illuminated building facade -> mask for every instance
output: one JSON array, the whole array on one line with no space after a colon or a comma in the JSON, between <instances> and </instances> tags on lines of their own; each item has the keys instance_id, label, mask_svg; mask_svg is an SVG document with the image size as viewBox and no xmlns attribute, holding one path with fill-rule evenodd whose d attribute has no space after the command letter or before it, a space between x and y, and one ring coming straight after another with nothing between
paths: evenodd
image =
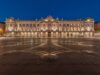
<instances>
[{"instance_id":1,"label":"illuminated building facade","mask_svg":"<svg viewBox=\"0 0 100 75\"><path fill-rule=\"evenodd\" d=\"M43 18L39 20L19 20L12 18L8 18L5 23L6 23L6 36L10 36L23 37L27 37L42 38L68 38L83 37L93 37L94 33L94 20L90 18L82 20L61 20L57 19L59 18L55 19L51 16L47 16L49 17L43 19Z\"/></svg>"},{"instance_id":2,"label":"illuminated building facade","mask_svg":"<svg viewBox=\"0 0 100 75\"><path fill-rule=\"evenodd\" d=\"M4 36L3 35L5 32L5 23L4 22L0 22L0 36Z\"/></svg>"}]
</instances>

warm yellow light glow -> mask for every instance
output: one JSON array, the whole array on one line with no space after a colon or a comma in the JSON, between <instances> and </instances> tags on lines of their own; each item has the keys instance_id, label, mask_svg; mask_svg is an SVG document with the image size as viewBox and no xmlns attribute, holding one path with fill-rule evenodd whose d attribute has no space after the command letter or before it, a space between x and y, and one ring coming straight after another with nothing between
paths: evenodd
<instances>
[{"instance_id":1,"label":"warm yellow light glow","mask_svg":"<svg viewBox=\"0 0 100 75\"><path fill-rule=\"evenodd\" d=\"M3 32L3 29L0 29L0 33Z\"/></svg>"},{"instance_id":2,"label":"warm yellow light glow","mask_svg":"<svg viewBox=\"0 0 100 75\"><path fill-rule=\"evenodd\" d=\"M87 22L90 22L91 20L92 19L87 19Z\"/></svg>"},{"instance_id":3,"label":"warm yellow light glow","mask_svg":"<svg viewBox=\"0 0 100 75\"><path fill-rule=\"evenodd\" d=\"M47 21L52 21L53 23L54 19L46 19L43 21L49 22Z\"/></svg>"},{"instance_id":4,"label":"warm yellow light glow","mask_svg":"<svg viewBox=\"0 0 100 75\"><path fill-rule=\"evenodd\" d=\"M48 19L45 19L46 22L48 22Z\"/></svg>"}]
</instances>

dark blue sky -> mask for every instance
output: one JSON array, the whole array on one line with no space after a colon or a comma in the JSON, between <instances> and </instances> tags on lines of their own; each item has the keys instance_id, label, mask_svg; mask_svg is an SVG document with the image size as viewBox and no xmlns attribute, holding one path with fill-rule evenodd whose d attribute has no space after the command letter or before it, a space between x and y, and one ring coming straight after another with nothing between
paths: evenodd
<instances>
[{"instance_id":1,"label":"dark blue sky","mask_svg":"<svg viewBox=\"0 0 100 75\"><path fill-rule=\"evenodd\" d=\"M10 17L10 16L21 19L33 19L38 18L45 17L49 15L53 15L51 16L67 19L77 19L91 17L95 19L96 21L100 21L100 0L0 0L0 21L4 21L6 17Z\"/></svg>"}]
</instances>

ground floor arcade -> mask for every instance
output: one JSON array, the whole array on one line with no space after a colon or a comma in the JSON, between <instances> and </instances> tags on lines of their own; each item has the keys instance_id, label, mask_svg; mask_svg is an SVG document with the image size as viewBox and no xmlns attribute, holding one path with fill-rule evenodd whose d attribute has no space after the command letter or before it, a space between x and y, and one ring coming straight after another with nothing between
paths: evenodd
<instances>
[{"instance_id":1,"label":"ground floor arcade","mask_svg":"<svg viewBox=\"0 0 100 75\"><path fill-rule=\"evenodd\" d=\"M41 38L66 38L70 37L68 38L82 37L93 37L94 33L92 32L8 32L4 35L7 36L12 37L16 36L14 37L28 37Z\"/></svg>"}]
</instances>

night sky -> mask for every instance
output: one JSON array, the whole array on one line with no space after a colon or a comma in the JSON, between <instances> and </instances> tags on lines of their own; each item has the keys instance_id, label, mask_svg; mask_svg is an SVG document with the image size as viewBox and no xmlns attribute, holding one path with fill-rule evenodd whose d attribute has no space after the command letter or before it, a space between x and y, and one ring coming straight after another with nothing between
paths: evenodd
<instances>
[{"instance_id":1,"label":"night sky","mask_svg":"<svg viewBox=\"0 0 100 75\"><path fill-rule=\"evenodd\" d=\"M0 21L6 21L4 20L8 17L15 17L17 19L34 19L38 18L37 19L42 17L46 17L50 15L56 18L57 17L67 19L77 19L90 17L95 19L96 21L100 21L100 0L0 0Z\"/></svg>"}]
</instances>

